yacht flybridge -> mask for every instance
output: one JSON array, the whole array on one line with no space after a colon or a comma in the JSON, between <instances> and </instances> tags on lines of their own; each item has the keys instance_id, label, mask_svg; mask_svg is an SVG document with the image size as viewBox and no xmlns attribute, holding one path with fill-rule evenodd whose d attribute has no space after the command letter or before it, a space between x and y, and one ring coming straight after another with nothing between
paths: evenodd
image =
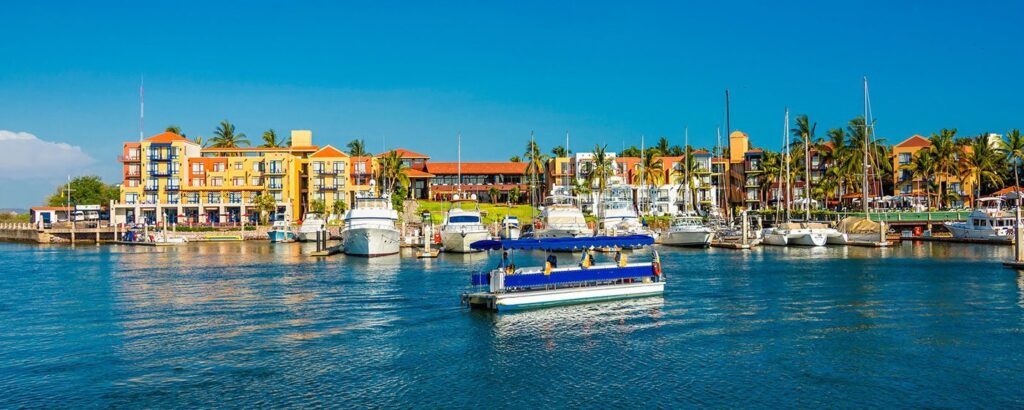
<instances>
[{"instance_id":1,"label":"yacht flybridge","mask_svg":"<svg viewBox=\"0 0 1024 410\"><path fill-rule=\"evenodd\" d=\"M523 237L536 238L588 237L594 235L587 225L583 213L577 205L575 197L566 195L554 194L545 198L543 209L540 216L528 232L524 232Z\"/></svg>"}]
</instances>

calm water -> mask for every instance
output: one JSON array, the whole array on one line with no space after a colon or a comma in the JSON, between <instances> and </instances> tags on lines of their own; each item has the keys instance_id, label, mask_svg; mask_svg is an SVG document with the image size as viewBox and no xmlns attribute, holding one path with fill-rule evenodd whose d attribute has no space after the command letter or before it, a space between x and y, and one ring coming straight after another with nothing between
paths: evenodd
<instances>
[{"instance_id":1,"label":"calm water","mask_svg":"<svg viewBox=\"0 0 1024 410\"><path fill-rule=\"evenodd\" d=\"M467 286L470 271L494 264L496 256L446 256L433 261L393 257L370 260L342 257L316 262L300 255L300 245L224 243L160 249L86 245L76 247L0 244L0 406L133 407L279 406L472 408L748 406L846 406L1020 407L1024 399L1024 279L994 262L1010 255L1008 247L908 243L893 249L762 249L748 253L726 250L661 250L670 279L665 297L498 315L461 309L456 295Z\"/></svg>"}]
</instances>

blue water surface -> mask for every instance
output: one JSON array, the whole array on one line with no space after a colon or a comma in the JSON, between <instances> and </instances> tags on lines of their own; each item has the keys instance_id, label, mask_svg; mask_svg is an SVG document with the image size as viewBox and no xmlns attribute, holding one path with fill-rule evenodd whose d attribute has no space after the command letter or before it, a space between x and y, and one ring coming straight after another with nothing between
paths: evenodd
<instances>
[{"instance_id":1,"label":"blue water surface","mask_svg":"<svg viewBox=\"0 0 1024 410\"><path fill-rule=\"evenodd\" d=\"M763 248L752 251L659 249L669 278L665 297L497 314L460 308L457 294L469 288L470 273L497 263L498 255L444 255L435 261L395 256L368 260L340 255L319 261L302 255L303 244L211 243L169 248L82 245L71 247L4 243L0 249L0 408L28 406L79 408L116 407L143 408L220 407L473 408L882 407L1021 407L1024 397L1024 278L998 264L1011 253L1010 247L971 245L908 243L889 249L839 248Z\"/></svg>"}]
</instances>

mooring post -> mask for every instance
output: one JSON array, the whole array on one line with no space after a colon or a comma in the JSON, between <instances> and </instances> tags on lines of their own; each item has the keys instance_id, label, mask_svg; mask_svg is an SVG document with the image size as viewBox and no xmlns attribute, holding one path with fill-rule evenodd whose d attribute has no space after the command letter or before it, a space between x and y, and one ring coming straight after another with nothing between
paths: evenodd
<instances>
[{"instance_id":1,"label":"mooring post","mask_svg":"<svg viewBox=\"0 0 1024 410\"><path fill-rule=\"evenodd\" d=\"M741 212L741 243L745 248L748 244L748 236L749 222L747 216L747 211L745 210Z\"/></svg>"},{"instance_id":2,"label":"mooring post","mask_svg":"<svg viewBox=\"0 0 1024 410\"><path fill-rule=\"evenodd\" d=\"M1020 262L1024 261L1024 255L1022 255L1022 247L1021 242L1024 237L1024 233L1022 233L1021 224L1021 216L1020 207L1018 206L1015 210L1015 223L1014 232L1015 262L1021 263Z\"/></svg>"}]
</instances>

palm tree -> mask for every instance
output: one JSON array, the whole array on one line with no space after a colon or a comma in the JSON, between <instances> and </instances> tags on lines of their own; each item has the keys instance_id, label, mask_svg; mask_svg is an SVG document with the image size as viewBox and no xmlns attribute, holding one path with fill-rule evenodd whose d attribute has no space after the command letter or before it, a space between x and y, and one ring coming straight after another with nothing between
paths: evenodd
<instances>
[{"instance_id":1,"label":"palm tree","mask_svg":"<svg viewBox=\"0 0 1024 410\"><path fill-rule=\"evenodd\" d=\"M663 136L664 137L660 137L657 143L654 148L656 148L660 153L660 155L668 155L670 150L670 146L669 142L667 138Z\"/></svg>"},{"instance_id":2,"label":"palm tree","mask_svg":"<svg viewBox=\"0 0 1024 410\"><path fill-rule=\"evenodd\" d=\"M621 157L640 157L641 155L640 149L635 146L630 146L622 151L621 153Z\"/></svg>"},{"instance_id":3,"label":"palm tree","mask_svg":"<svg viewBox=\"0 0 1024 410\"><path fill-rule=\"evenodd\" d=\"M643 157L642 160L643 173L642 178L645 183L652 186L659 186L663 184L665 177L664 164L662 159L657 157L661 153L656 149L651 149L646 152Z\"/></svg>"},{"instance_id":4,"label":"palm tree","mask_svg":"<svg viewBox=\"0 0 1024 410\"><path fill-rule=\"evenodd\" d=\"M515 163L521 162L521 158L518 155L514 155L510 157L509 161Z\"/></svg>"},{"instance_id":5,"label":"palm tree","mask_svg":"<svg viewBox=\"0 0 1024 410\"><path fill-rule=\"evenodd\" d=\"M761 178L760 185L761 204L767 204L768 197L768 193L772 188L773 185L778 184L779 192L778 196L774 198L777 204L781 204L785 197L785 192L781 191L784 185L780 182L786 179L780 179L781 173L785 166L783 153L765 151L760 168L761 172L758 178Z\"/></svg>"},{"instance_id":6,"label":"palm tree","mask_svg":"<svg viewBox=\"0 0 1024 410\"><path fill-rule=\"evenodd\" d=\"M841 128L834 128L827 131L828 138L826 142L820 145L829 148L822 149L820 153L822 163L826 166L825 174L825 178L831 178L834 183L828 184L835 187L837 199L841 197L847 176L849 151L846 146L846 140L847 136L845 130ZM829 196L826 195L826 202Z\"/></svg>"},{"instance_id":7,"label":"palm tree","mask_svg":"<svg viewBox=\"0 0 1024 410\"><path fill-rule=\"evenodd\" d=\"M488 190L488 195L492 204L495 204L497 200L500 193L500 192L497 187L493 186L491 186Z\"/></svg>"},{"instance_id":8,"label":"palm tree","mask_svg":"<svg viewBox=\"0 0 1024 410\"><path fill-rule=\"evenodd\" d=\"M385 154L380 158L381 162L381 169L379 186L386 190L384 192L395 193L398 186L405 190L410 184L410 180L407 174L408 165L402 159L402 154L394 150Z\"/></svg>"},{"instance_id":9,"label":"palm tree","mask_svg":"<svg viewBox=\"0 0 1024 410\"><path fill-rule=\"evenodd\" d=\"M809 159L807 157L811 149L817 149L817 142L815 139L816 123L811 123L807 115L803 114L795 117L795 126L789 130L795 140L791 145L791 156L793 159L793 163L799 171L799 179L805 179L809 173ZM810 179L807 178L804 189L805 197L809 198L812 187Z\"/></svg>"},{"instance_id":10,"label":"palm tree","mask_svg":"<svg viewBox=\"0 0 1024 410\"><path fill-rule=\"evenodd\" d=\"M591 188L595 186L598 188L598 202L596 209L601 210L600 206L603 199L603 194L607 186L607 181L614 173L614 161L606 153L607 144L605 146L595 145L591 170L587 177L587 182Z\"/></svg>"},{"instance_id":11,"label":"palm tree","mask_svg":"<svg viewBox=\"0 0 1024 410\"><path fill-rule=\"evenodd\" d=\"M201 136L197 136L193 138L194 142L204 148L207 146L208 141L204 141L203 137Z\"/></svg>"},{"instance_id":12,"label":"palm tree","mask_svg":"<svg viewBox=\"0 0 1024 410\"><path fill-rule=\"evenodd\" d=\"M349 151L349 155L355 157L364 157L370 155L365 149L365 141L360 139L353 139L346 145Z\"/></svg>"},{"instance_id":13,"label":"palm tree","mask_svg":"<svg viewBox=\"0 0 1024 410\"><path fill-rule=\"evenodd\" d=\"M523 173L531 175L530 181L531 197L532 201L536 196L536 176L544 173L544 166L547 161L547 155L542 153L538 144L531 138L527 145L526 151L523 156L527 163L527 166Z\"/></svg>"},{"instance_id":14,"label":"palm tree","mask_svg":"<svg viewBox=\"0 0 1024 410\"><path fill-rule=\"evenodd\" d=\"M552 156L555 157L565 157L569 154L568 153L565 147L561 146L555 146L551 151Z\"/></svg>"},{"instance_id":15,"label":"palm tree","mask_svg":"<svg viewBox=\"0 0 1024 410\"><path fill-rule=\"evenodd\" d=\"M970 149L965 154L961 163L961 174L967 176L973 176L977 188L974 198L980 197L982 192L982 186L986 183L997 186L1003 184L1003 179L999 172L1002 167L1000 153L989 143L988 134L986 133L973 138L969 139L969 145ZM960 180L966 180L966 177Z\"/></svg>"},{"instance_id":16,"label":"palm tree","mask_svg":"<svg viewBox=\"0 0 1024 410\"><path fill-rule=\"evenodd\" d=\"M273 129L269 129L263 133L262 136L264 143L261 147L267 147L269 148L282 147L290 144L288 141L278 141L276 133Z\"/></svg>"},{"instance_id":17,"label":"palm tree","mask_svg":"<svg viewBox=\"0 0 1024 410\"><path fill-rule=\"evenodd\" d=\"M1023 159L1024 161L1024 138L1019 129L1014 129L1007 132L1003 139L999 141L998 146L999 151L1003 153L1008 163L1013 167L1014 177L1014 189L1017 194L1019 202L1020 191L1019 189L1020 181L1018 170Z\"/></svg>"},{"instance_id":18,"label":"palm tree","mask_svg":"<svg viewBox=\"0 0 1024 410\"><path fill-rule=\"evenodd\" d=\"M222 120L214 132L215 137L210 139L211 146L217 148L233 148L243 146L248 146L250 142L244 133L237 133L234 125L227 120Z\"/></svg>"},{"instance_id":19,"label":"palm tree","mask_svg":"<svg viewBox=\"0 0 1024 410\"><path fill-rule=\"evenodd\" d=\"M929 150L923 149L914 153L911 162L902 166L902 169L910 171L912 180L921 179L925 187L926 203L926 207L931 208L931 194L930 189L936 166L934 158Z\"/></svg>"},{"instance_id":20,"label":"palm tree","mask_svg":"<svg viewBox=\"0 0 1024 410\"><path fill-rule=\"evenodd\" d=\"M957 130L955 129L943 129L937 134L933 133L929 139L930 145L928 149L934 158L936 175L941 178L939 184L939 201L938 205L940 208L944 207L947 191L947 185L950 177L957 169L957 145L955 139Z\"/></svg>"},{"instance_id":21,"label":"palm tree","mask_svg":"<svg viewBox=\"0 0 1024 410\"><path fill-rule=\"evenodd\" d=\"M694 178L698 173L700 168L693 156L693 148L687 145L686 151L682 153L683 159L681 166L671 171L672 183L679 185L679 190L682 191L684 187L688 186L690 191L682 193L688 196L688 200L691 205L696 204L696 193L702 184L701 178ZM690 175L690 181L686 181L686 175ZM678 148L673 145L672 149Z\"/></svg>"},{"instance_id":22,"label":"palm tree","mask_svg":"<svg viewBox=\"0 0 1024 410\"><path fill-rule=\"evenodd\" d=\"M165 128L165 132L170 132L187 138L187 137L182 131L180 127L181 126L173 125L169 125L169 126Z\"/></svg>"}]
</instances>

